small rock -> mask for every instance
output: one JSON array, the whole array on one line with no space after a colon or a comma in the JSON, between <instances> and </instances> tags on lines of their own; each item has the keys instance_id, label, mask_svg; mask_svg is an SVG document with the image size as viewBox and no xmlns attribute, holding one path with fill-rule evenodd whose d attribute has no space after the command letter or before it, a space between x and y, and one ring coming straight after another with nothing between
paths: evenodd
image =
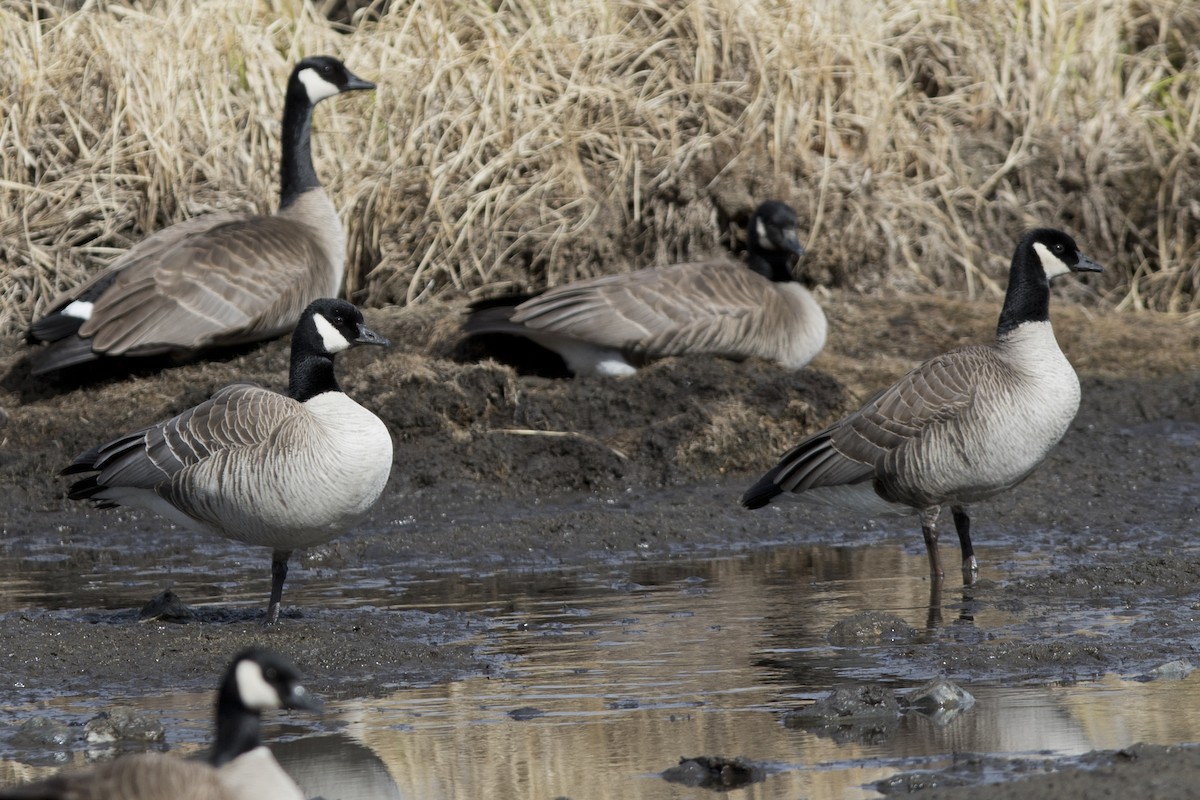
<instances>
[{"instance_id":1,"label":"small rock","mask_svg":"<svg viewBox=\"0 0 1200 800\"><path fill-rule=\"evenodd\" d=\"M139 622L163 621L168 622L187 622L193 620L195 615L171 589L165 589L151 599L139 612Z\"/></svg>"},{"instance_id":2,"label":"small rock","mask_svg":"<svg viewBox=\"0 0 1200 800\"><path fill-rule=\"evenodd\" d=\"M1163 664L1151 670L1148 675L1148 680L1182 680L1195 670L1195 666L1185 660L1180 659L1171 661Z\"/></svg>"},{"instance_id":3,"label":"small rock","mask_svg":"<svg viewBox=\"0 0 1200 800\"><path fill-rule=\"evenodd\" d=\"M512 719L518 721L525 721L541 717L545 715L544 711L535 707L527 706L514 709L508 712L508 716Z\"/></svg>"},{"instance_id":4,"label":"small rock","mask_svg":"<svg viewBox=\"0 0 1200 800\"><path fill-rule=\"evenodd\" d=\"M681 758L679 764L664 771L662 776L666 781L692 787L726 790L741 788L752 783L760 782L765 779L765 768L761 765L750 761L744 757L730 758L715 756L698 756L700 757Z\"/></svg>"},{"instance_id":5,"label":"small rock","mask_svg":"<svg viewBox=\"0 0 1200 800\"><path fill-rule=\"evenodd\" d=\"M843 620L834 625L827 635L828 642L836 646L849 646L886 643L909 643L917 640L919 635L917 631L896 615L881 612L865 611Z\"/></svg>"},{"instance_id":6,"label":"small rock","mask_svg":"<svg viewBox=\"0 0 1200 800\"><path fill-rule=\"evenodd\" d=\"M879 684L860 684L836 689L828 696L812 704L787 712L784 718L789 727L805 727L805 723L821 724L878 718L897 718L900 713L899 703L891 691Z\"/></svg>"},{"instance_id":7,"label":"small rock","mask_svg":"<svg viewBox=\"0 0 1200 800\"><path fill-rule=\"evenodd\" d=\"M158 720L130 708L118 707L102 713L86 723L84 737L87 742L97 744L120 741L130 741L159 743L165 741L165 731Z\"/></svg>"},{"instance_id":8,"label":"small rock","mask_svg":"<svg viewBox=\"0 0 1200 800\"><path fill-rule=\"evenodd\" d=\"M951 681L939 677L908 693L902 698L906 707L925 713L931 714L940 710L964 710L974 705L975 699L971 694Z\"/></svg>"},{"instance_id":9,"label":"small rock","mask_svg":"<svg viewBox=\"0 0 1200 800\"><path fill-rule=\"evenodd\" d=\"M66 745L73 738L69 728L65 723L46 717L35 717L26 720L21 724L12 738L12 743L27 747L56 747Z\"/></svg>"}]
</instances>

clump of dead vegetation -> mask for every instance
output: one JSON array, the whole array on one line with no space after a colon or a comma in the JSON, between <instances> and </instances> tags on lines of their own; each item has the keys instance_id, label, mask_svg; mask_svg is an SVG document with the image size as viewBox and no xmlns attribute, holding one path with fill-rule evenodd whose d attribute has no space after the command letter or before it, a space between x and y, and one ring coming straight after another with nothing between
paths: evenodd
<instances>
[{"instance_id":1,"label":"clump of dead vegetation","mask_svg":"<svg viewBox=\"0 0 1200 800\"><path fill-rule=\"evenodd\" d=\"M739 225L761 198L780 197L795 205L810 236L804 270L817 279L859 289L944 287L968 294L997 290L1019 231L1043 223L1069 229L1109 270L1100 286L1108 301L1129 309L1200 310L1200 148L1200 50L1200 5L1167 0L1037 3L1008 0L819 0L803 3L744 0L461 0L311 4L295 0L87 0L77 12L43 0L0 0L0 264L0 331L18 331L54 295L157 227L213 209L274 208L283 84L292 62L303 55L329 52L380 85L374 96L340 98L317 109L314 146L318 171L344 215L350 241L348 296L370 306L542 285L738 247Z\"/></svg>"}]
</instances>

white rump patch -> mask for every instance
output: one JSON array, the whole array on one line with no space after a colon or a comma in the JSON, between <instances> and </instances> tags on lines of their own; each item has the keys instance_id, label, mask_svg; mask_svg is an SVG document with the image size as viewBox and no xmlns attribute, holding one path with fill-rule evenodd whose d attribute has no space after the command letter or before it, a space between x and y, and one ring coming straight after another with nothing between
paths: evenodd
<instances>
[{"instance_id":1,"label":"white rump patch","mask_svg":"<svg viewBox=\"0 0 1200 800\"><path fill-rule=\"evenodd\" d=\"M90 302L81 300L75 300L62 309L61 314L79 319L88 320L92 315L94 304Z\"/></svg>"},{"instance_id":2,"label":"white rump patch","mask_svg":"<svg viewBox=\"0 0 1200 800\"><path fill-rule=\"evenodd\" d=\"M312 67L301 70L298 76L305 88L311 103L315 104L322 100L339 93L339 88L320 76Z\"/></svg>"},{"instance_id":3,"label":"white rump patch","mask_svg":"<svg viewBox=\"0 0 1200 800\"><path fill-rule=\"evenodd\" d=\"M637 370L623 356L618 350L558 335L531 331L527 331L525 335L530 339L540 345L555 352L562 357L568 368L574 375L625 376L634 374Z\"/></svg>"},{"instance_id":4,"label":"white rump patch","mask_svg":"<svg viewBox=\"0 0 1200 800\"><path fill-rule=\"evenodd\" d=\"M1046 246L1039 242L1035 242L1034 247L1035 251L1038 255L1048 280L1051 280L1056 277L1070 272L1068 265L1052 253Z\"/></svg>"},{"instance_id":5,"label":"white rump patch","mask_svg":"<svg viewBox=\"0 0 1200 800\"><path fill-rule=\"evenodd\" d=\"M313 316L314 324L321 338L326 351L331 354L345 351L353 345L322 315L318 313Z\"/></svg>"},{"instance_id":6,"label":"white rump patch","mask_svg":"<svg viewBox=\"0 0 1200 800\"><path fill-rule=\"evenodd\" d=\"M278 691L268 682L263 675L261 667L257 662L250 660L241 660L235 668L235 677L238 694L243 704L248 708L254 710L271 710L280 708L282 704Z\"/></svg>"},{"instance_id":7,"label":"white rump patch","mask_svg":"<svg viewBox=\"0 0 1200 800\"><path fill-rule=\"evenodd\" d=\"M767 250L773 250L777 249L775 244L771 240L768 235L763 221L761 217L757 217L755 220L756 231L758 239L758 243L761 248Z\"/></svg>"}]
</instances>

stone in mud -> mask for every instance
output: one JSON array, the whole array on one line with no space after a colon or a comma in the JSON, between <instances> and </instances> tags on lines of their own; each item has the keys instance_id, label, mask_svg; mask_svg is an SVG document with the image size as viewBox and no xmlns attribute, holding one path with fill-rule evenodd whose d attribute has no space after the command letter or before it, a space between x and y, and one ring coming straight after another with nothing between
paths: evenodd
<instances>
[{"instance_id":1,"label":"stone in mud","mask_svg":"<svg viewBox=\"0 0 1200 800\"><path fill-rule=\"evenodd\" d=\"M664 771L661 775L666 781L696 788L707 788L722 791L736 789L765 780L765 771L764 767L743 757L731 758L715 756L697 756L699 757L681 758L679 764Z\"/></svg>"},{"instance_id":2,"label":"stone in mud","mask_svg":"<svg viewBox=\"0 0 1200 800\"><path fill-rule=\"evenodd\" d=\"M90 743L99 744L118 741L160 743L165 740L165 731L159 721L134 709L123 707L114 707L88 721L85 726L84 739Z\"/></svg>"},{"instance_id":3,"label":"stone in mud","mask_svg":"<svg viewBox=\"0 0 1200 800\"><path fill-rule=\"evenodd\" d=\"M896 615L873 611L865 611L838 622L832 627L827 635L828 642L836 646L854 646L858 645L908 643L916 641L919 635L917 631Z\"/></svg>"},{"instance_id":4,"label":"stone in mud","mask_svg":"<svg viewBox=\"0 0 1200 800\"><path fill-rule=\"evenodd\" d=\"M151 622L155 621L172 622L187 622L195 619L195 614L171 589L165 589L156 595L139 611L138 622Z\"/></svg>"},{"instance_id":5,"label":"stone in mud","mask_svg":"<svg viewBox=\"0 0 1200 800\"><path fill-rule=\"evenodd\" d=\"M833 724L899 718L900 706L893 692L879 684L869 683L836 688L830 695L812 704L784 713L783 721L789 727L812 727Z\"/></svg>"},{"instance_id":6,"label":"stone in mud","mask_svg":"<svg viewBox=\"0 0 1200 800\"><path fill-rule=\"evenodd\" d=\"M529 706L525 706L508 711L508 716L515 721L525 721L541 717L545 715L544 711L535 707Z\"/></svg>"},{"instance_id":7,"label":"stone in mud","mask_svg":"<svg viewBox=\"0 0 1200 800\"><path fill-rule=\"evenodd\" d=\"M23 722L11 740L11 744L27 747L60 747L70 742L72 735L69 728L65 723L45 717L34 717Z\"/></svg>"},{"instance_id":8,"label":"stone in mud","mask_svg":"<svg viewBox=\"0 0 1200 800\"><path fill-rule=\"evenodd\" d=\"M878 684L862 684L837 688L827 697L811 705L789 711L783 715L782 722L786 727L806 729L815 734L833 739L836 743L880 744L889 741L899 727L900 706L893 692Z\"/></svg>"},{"instance_id":9,"label":"stone in mud","mask_svg":"<svg viewBox=\"0 0 1200 800\"><path fill-rule=\"evenodd\" d=\"M974 705L975 699L971 694L953 682L940 677L934 679L904 695L901 699L906 708L929 714L939 711L964 710Z\"/></svg>"},{"instance_id":10,"label":"stone in mud","mask_svg":"<svg viewBox=\"0 0 1200 800\"><path fill-rule=\"evenodd\" d=\"M1195 666L1186 660L1178 659L1163 664L1151 670L1147 675L1140 679L1146 681L1163 680L1181 680L1187 677L1195 670Z\"/></svg>"}]
</instances>

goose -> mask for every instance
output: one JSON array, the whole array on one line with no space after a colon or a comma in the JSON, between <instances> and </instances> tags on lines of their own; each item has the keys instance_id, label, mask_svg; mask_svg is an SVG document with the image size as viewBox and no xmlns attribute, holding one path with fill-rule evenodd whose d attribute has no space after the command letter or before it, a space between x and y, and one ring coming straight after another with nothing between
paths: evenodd
<instances>
[{"instance_id":1,"label":"goose","mask_svg":"<svg viewBox=\"0 0 1200 800\"><path fill-rule=\"evenodd\" d=\"M739 360L754 356L776 361L789 371L802 368L824 347L827 325L823 311L809 291L793 276L789 263L805 254L797 235L797 218L793 209L781 201L766 201L756 208L747 225L748 264L744 266L726 260L670 265L584 280L549 289L538 295L485 300L474 304L462 330L467 338L489 333L521 336L560 355L572 374L614 376L634 374L637 363L660 357L704 352Z\"/></svg>"},{"instance_id":2,"label":"goose","mask_svg":"<svg viewBox=\"0 0 1200 800\"><path fill-rule=\"evenodd\" d=\"M970 584L978 569L971 539L967 505L1008 490L1029 476L1062 437L1079 409L1080 391L1077 375L1057 344L1049 319L1050 281L1069 272L1102 271L1102 267L1081 253L1071 236L1055 229L1035 229L1022 237L1012 259L1007 290L993 343L961 347L927 361L878 393L855 412L795 445L740 498L743 506L756 510L780 495L842 507L873 515L919 515L932 577L942 577L936 521L942 507L949 504L960 543L964 580Z\"/></svg>"},{"instance_id":3,"label":"goose","mask_svg":"<svg viewBox=\"0 0 1200 800\"><path fill-rule=\"evenodd\" d=\"M375 85L356 76L334 57L314 56L297 62L288 81L282 122L281 191L279 210L273 215L217 213L187 220L156 232L133 247L96 278L52 301L50 311L31 325L26 338L30 344L49 343L31 354L31 372L38 376L103 359L117 360L165 354L179 359L208 349L233 346L277 337L292 329L306 305L317 298L340 295L344 271L344 235L340 220L313 167L310 140L313 105L342 92L375 89Z\"/></svg>"},{"instance_id":4,"label":"goose","mask_svg":"<svg viewBox=\"0 0 1200 800\"><path fill-rule=\"evenodd\" d=\"M334 372L334 355L356 345L389 345L387 340L367 328L359 309L344 300L320 299L307 306L292 337L288 394L284 395L245 382L224 387L206 401L175 416L94 447L76 457L61 474L91 473L73 483L67 497L93 501L98 508L129 506L154 512L181 526L272 549L272 583L266 622L276 623L291 550L315 546L333 540L373 505L384 489L392 464L392 442L384 422L340 391Z\"/></svg>"},{"instance_id":5,"label":"goose","mask_svg":"<svg viewBox=\"0 0 1200 800\"><path fill-rule=\"evenodd\" d=\"M304 795L260 740L261 712L283 708L319 711L322 705L299 683L299 673L289 660L279 654L263 648L251 647L238 653L227 668L217 693L215 725L215 743L206 761L187 760L157 752L125 756L91 768L67 772L44 780L7 789L0 789L0 800L245 800L303 800Z\"/></svg>"}]
</instances>

